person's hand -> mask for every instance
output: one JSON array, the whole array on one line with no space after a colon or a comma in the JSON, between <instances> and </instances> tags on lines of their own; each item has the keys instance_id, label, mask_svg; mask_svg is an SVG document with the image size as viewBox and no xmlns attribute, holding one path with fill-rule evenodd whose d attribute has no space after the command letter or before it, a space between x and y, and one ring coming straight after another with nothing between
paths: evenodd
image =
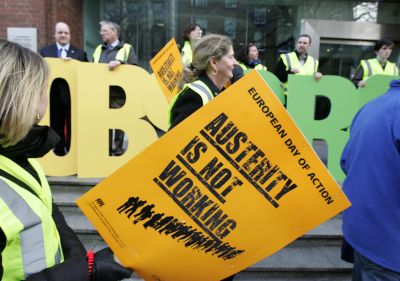
<instances>
[{"instance_id":1,"label":"person's hand","mask_svg":"<svg viewBox=\"0 0 400 281\"><path fill-rule=\"evenodd\" d=\"M132 270L126 268L115 261L112 251L108 248L105 248L95 253L94 258L93 271L91 276L89 276L88 267L88 261L86 256L82 255L75 256L63 262L52 267L47 268L28 276L25 280L30 281L56 280L59 281L86 281L90 280L97 281L118 281L130 277L132 273Z\"/></svg>"},{"instance_id":2,"label":"person's hand","mask_svg":"<svg viewBox=\"0 0 400 281\"><path fill-rule=\"evenodd\" d=\"M291 68L290 72L296 74L300 72L300 69L298 68Z\"/></svg>"},{"instance_id":3,"label":"person's hand","mask_svg":"<svg viewBox=\"0 0 400 281\"><path fill-rule=\"evenodd\" d=\"M108 64L109 70L113 70L121 64L121 62L116 60L112 61L111 60Z\"/></svg>"},{"instance_id":4,"label":"person's hand","mask_svg":"<svg viewBox=\"0 0 400 281\"><path fill-rule=\"evenodd\" d=\"M316 72L314 78L315 76L315 80L318 81L322 78L322 73L318 72Z\"/></svg>"},{"instance_id":5,"label":"person's hand","mask_svg":"<svg viewBox=\"0 0 400 281\"><path fill-rule=\"evenodd\" d=\"M358 87L360 88L361 87L366 87L367 85L366 81L362 80L358 83Z\"/></svg>"},{"instance_id":6,"label":"person's hand","mask_svg":"<svg viewBox=\"0 0 400 281\"><path fill-rule=\"evenodd\" d=\"M94 281L118 281L130 277L133 271L124 267L114 260L114 256L110 248L105 248L95 253L94 258L94 262L95 266L94 271Z\"/></svg>"}]
</instances>

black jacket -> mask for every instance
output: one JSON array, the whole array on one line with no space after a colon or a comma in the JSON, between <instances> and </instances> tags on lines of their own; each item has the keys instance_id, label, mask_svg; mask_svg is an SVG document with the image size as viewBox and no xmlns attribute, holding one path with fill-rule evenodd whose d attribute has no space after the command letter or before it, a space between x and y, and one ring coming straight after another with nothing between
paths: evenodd
<instances>
[{"instance_id":1,"label":"black jacket","mask_svg":"<svg viewBox=\"0 0 400 281\"><path fill-rule=\"evenodd\" d=\"M84 62L88 61L86 52L70 44L70 48L68 49L67 56L68 57ZM58 51L57 44L53 44L46 47L45 47L40 50L40 55L43 57L48 57L57 58L58 56Z\"/></svg>"},{"instance_id":2,"label":"black jacket","mask_svg":"<svg viewBox=\"0 0 400 281\"><path fill-rule=\"evenodd\" d=\"M0 154L12 160L28 172L40 183L40 180L38 175L28 161L28 158L36 158L44 156L49 151L50 151L59 140L59 138L53 130L45 126L34 126L23 140L15 145L5 148L0 145ZM79 256L85 257L86 252L84 247L74 232L67 224L62 214L53 202L53 211L52 216L59 232L65 260ZM2 253L5 247L6 237L0 227L0 266L2 263ZM3 269L1 265L0 270L0 280L3 274Z\"/></svg>"},{"instance_id":3,"label":"black jacket","mask_svg":"<svg viewBox=\"0 0 400 281\"><path fill-rule=\"evenodd\" d=\"M294 74L289 70L286 70L286 66L280 57L276 65L276 67L274 73L281 82L283 83L287 82L289 73L290 74ZM296 50L295 52L296 54L299 59L299 54ZM308 54L306 54L306 61L308 57Z\"/></svg>"},{"instance_id":4,"label":"black jacket","mask_svg":"<svg viewBox=\"0 0 400 281\"><path fill-rule=\"evenodd\" d=\"M203 106L203 102L201 96L192 90L193 89L188 88L184 93L180 93L180 95L176 101L171 111L171 124L170 129L178 124L189 116L198 109ZM206 84L213 94L215 96L221 92L210 79L206 74L198 76L198 79Z\"/></svg>"}]
</instances>

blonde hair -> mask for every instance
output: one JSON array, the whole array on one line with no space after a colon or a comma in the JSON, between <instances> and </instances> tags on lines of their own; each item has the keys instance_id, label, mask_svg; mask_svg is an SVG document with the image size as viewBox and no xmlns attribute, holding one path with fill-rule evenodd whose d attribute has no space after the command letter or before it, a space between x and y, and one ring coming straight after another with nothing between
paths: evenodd
<instances>
[{"instance_id":1,"label":"blonde hair","mask_svg":"<svg viewBox=\"0 0 400 281\"><path fill-rule=\"evenodd\" d=\"M194 48L193 55L192 63L184 67L183 83L190 83L197 80L198 76L206 72L210 64L210 60L213 56L220 60L223 56L227 55L232 45L232 41L229 37L222 35L214 34L210 34L205 36L197 42Z\"/></svg>"},{"instance_id":2,"label":"blonde hair","mask_svg":"<svg viewBox=\"0 0 400 281\"><path fill-rule=\"evenodd\" d=\"M0 138L0 144L4 147L15 144L24 138L35 123L37 118L37 108L41 94L46 94L48 76L48 69L46 64L40 56L32 51L17 44L6 40L0 39Z\"/></svg>"}]
</instances>

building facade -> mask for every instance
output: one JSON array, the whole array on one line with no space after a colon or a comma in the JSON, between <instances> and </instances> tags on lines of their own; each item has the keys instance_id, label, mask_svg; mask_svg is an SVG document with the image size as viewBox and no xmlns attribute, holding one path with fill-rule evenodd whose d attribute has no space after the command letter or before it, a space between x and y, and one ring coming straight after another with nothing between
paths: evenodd
<instances>
[{"instance_id":1,"label":"building facade","mask_svg":"<svg viewBox=\"0 0 400 281\"><path fill-rule=\"evenodd\" d=\"M190 22L196 22L203 28L205 33L215 33L226 34L232 38L236 51L249 42L256 44L260 51L260 59L272 71L280 54L294 49L296 37L302 33L309 33L313 38L311 54L320 59L320 70L326 74L340 75L349 78L353 75L360 60L374 56L373 49L374 41L383 37L391 37L397 44L390 61L399 62L400 33L396 32L400 26L400 4L398 0L365 1L343 0L173 0L63 0L59 1L51 0L3 0L0 5L0 20L1 24L0 37L7 37L7 27L36 27L38 36L38 48L42 47L53 42L53 28L56 21L66 21L71 27L72 43L87 50L90 55L100 40L98 22L103 19L115 21L121 25L121 39L133 44L138 54L140 65L149 70L149 60L174 36L180 44L184 28Z\"/></svg>"}]
</instances>

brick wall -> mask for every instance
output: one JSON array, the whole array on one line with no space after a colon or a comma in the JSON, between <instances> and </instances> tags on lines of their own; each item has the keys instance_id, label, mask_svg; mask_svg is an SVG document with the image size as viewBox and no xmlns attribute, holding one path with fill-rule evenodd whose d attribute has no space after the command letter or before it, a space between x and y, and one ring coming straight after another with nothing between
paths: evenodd
<instances>
[{"instance_id":1,"label":"brick wall","mask_svg":"<svg viewBox=\"0 0 400 281\"><path fill-rule=\"evenodd\" d=\"M76 46L82 48L84 44L83 39L83 0L2 0L0 3L0 38L7 38L7 27L33 27L37 28L38 44L38 49L55 42L54 35L54 27L56 22L63 21L69 25L71 30L71 43Z\"/></svg>"}]
</instances>

